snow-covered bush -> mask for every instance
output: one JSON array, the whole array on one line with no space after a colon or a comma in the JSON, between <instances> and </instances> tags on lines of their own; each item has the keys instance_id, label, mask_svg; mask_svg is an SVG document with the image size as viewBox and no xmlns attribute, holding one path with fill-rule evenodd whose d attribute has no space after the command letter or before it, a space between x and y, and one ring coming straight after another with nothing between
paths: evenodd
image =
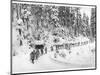
<instances>
[{"instance_id":1,"label":"snow-covered bush","mask_svg":"<svg viewBox=\"0 0 100 75\"><path fill-rule=\"evenodd\" d=\"M62 52L63 53L58 54L62 57L65 58L66 56L66 54Z\"/></svg>"}]
</instances>

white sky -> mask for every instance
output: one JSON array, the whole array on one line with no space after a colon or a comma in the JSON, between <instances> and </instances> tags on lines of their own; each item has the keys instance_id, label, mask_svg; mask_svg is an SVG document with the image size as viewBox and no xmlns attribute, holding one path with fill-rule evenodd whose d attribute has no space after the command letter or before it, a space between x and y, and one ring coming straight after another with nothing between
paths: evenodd
<instances>
[{"instance_id":1,"label":"white sky","mask_svg":"<svg viewBox=\"0 0 100 75\"><path fill-rule=\"evenodd\" d=\"M91 13L91 8L89 7L82 7L80 10L80 11L83 17L83 13L87 13L86 14L89 18L89 23L90 25Z\"/></svg>"},{"instance_id":2,"label":"white sky","mask_svg":"<svg viewBox=\"0 0 100 75\"><path fill-rule=\"evenodd\" d=\"M83 13L81 14L86 13L86 15L90 17L91 15L91 8L87 7L82 7L80 10L81 13Z\"/></svg>"}]
</instances>

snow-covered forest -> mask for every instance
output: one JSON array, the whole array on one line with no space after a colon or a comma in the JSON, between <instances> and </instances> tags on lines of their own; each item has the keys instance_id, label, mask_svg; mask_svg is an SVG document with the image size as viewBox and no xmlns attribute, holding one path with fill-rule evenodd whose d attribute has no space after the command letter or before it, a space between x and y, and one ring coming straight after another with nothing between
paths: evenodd
<instances>
[{"instance_id":1,"label":"snow-covered forest","mask_svg":"<svg viewBox=\"0 0 100 75\"><path fill-rule=\"evenodd\" d=\"M96 28L96 11L95 7L87 6L80 7L79 5L78 7L72 6L62 6L54 5L40 4L36 4L12 3L12 12L11 16L12 24L12 61L13 73L17 73L36 72L46 71L65 70L69 70L77 68L95 68L95 52ZM88 8L89 9L85 9L82 13L82 11L84 8ZM89 14L84 11L87 11L91 14Z\"/></svg>"}]
</instances>

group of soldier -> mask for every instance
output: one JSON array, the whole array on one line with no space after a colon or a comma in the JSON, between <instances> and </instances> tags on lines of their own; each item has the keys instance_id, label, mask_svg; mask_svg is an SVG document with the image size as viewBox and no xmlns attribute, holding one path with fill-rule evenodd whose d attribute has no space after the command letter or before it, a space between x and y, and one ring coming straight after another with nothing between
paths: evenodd
<instances>
[{"instance_id":1,"label":"group of soldier","mask_svg":"<svg viewBox=\"0 0 100 75\"><path fill-rule=\"evenodd\" d=\"M35 45L35 49L33 49L33 50L30 54L30 59L33 64L34 64L34 61L37 60L38 60L38 58L42 55L46 54L47 52L47 46L46 48L44 44L40 44L42 45Z\"/></svg>"}]
</instances>

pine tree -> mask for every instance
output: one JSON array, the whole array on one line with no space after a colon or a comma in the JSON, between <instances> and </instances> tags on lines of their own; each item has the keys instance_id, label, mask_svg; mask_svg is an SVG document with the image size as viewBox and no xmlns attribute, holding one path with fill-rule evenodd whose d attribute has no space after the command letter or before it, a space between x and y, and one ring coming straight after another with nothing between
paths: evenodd
<instances>
[{"instance_id":1,"label":"pine tree","mask_svg":"<svg viewBox=\"0 0 100 75\"><path fill-rule=\"evenodd\" d=\"M91 11L91 34L94 39L96 36L96 8L92 8Z\"/></svg>"},{"instance_id":2,"label":"pine tree","mask_svg":"<svg viewBox=\"0 0 100 75\"><path fill-rule=\"evenodd\" d=\"M81 18L80 9L81 8L77 7L75 9L75 36L79 36L79 32L80 30L79 29L81 28L79 28L81 24Z\"/></svg>"}]
</instances>

